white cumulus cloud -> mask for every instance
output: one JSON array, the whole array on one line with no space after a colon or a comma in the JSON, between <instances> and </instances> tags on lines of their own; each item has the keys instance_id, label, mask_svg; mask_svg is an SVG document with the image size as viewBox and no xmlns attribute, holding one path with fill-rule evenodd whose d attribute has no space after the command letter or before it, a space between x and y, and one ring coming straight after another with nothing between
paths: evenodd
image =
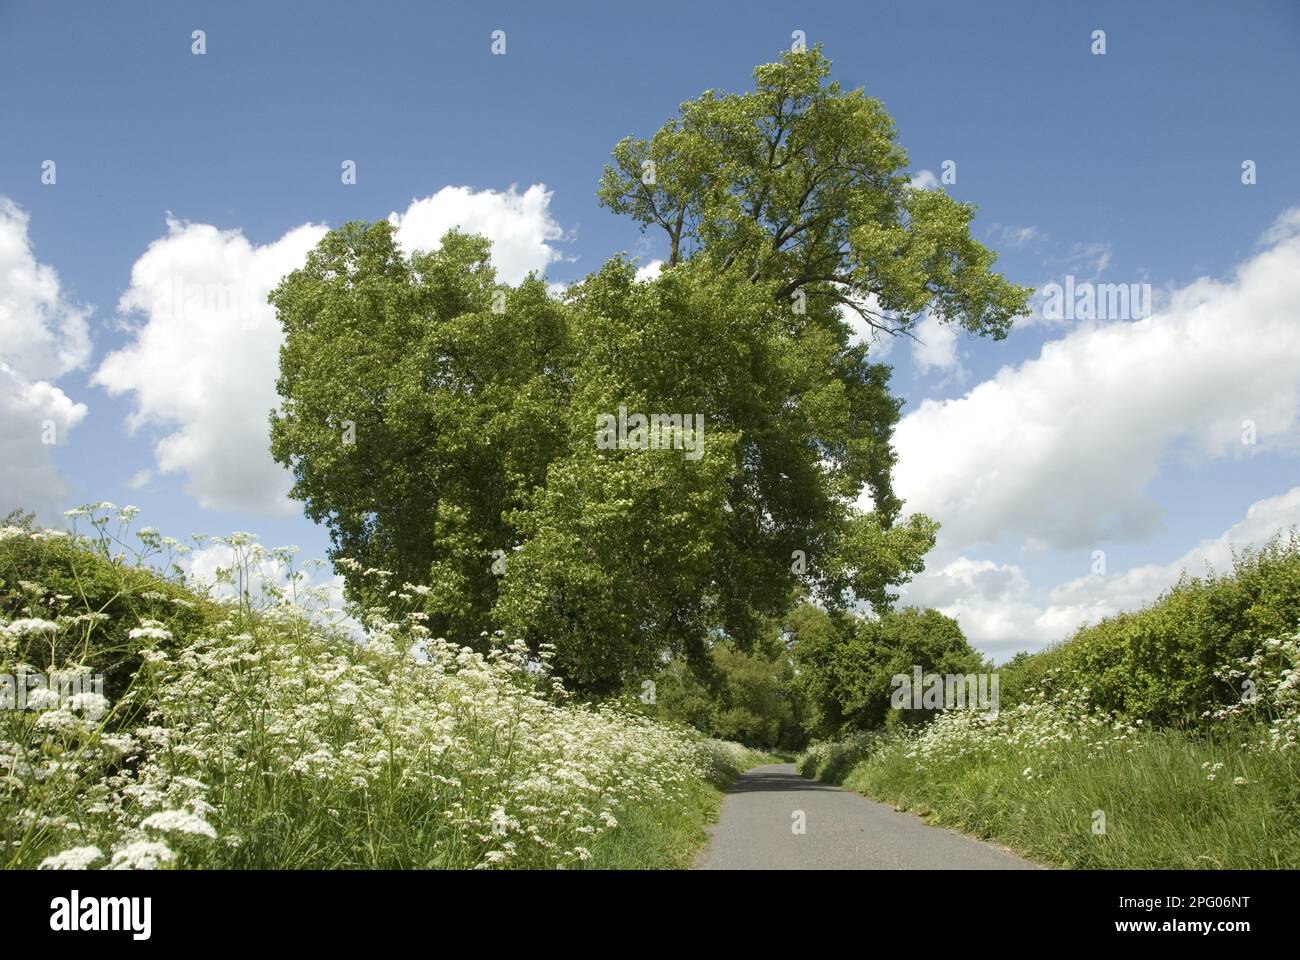
<instances>
[{"instance_id":1,"label":"white cumulus cloud","mask_svg":"<svg viewBox=\"0 0 1300 960\"><path fill-rule=\"evenodd\" d=\"M910 509L926 513L943 523L942 542L948 556L1006 535L1020 538L1026 547L1074 549L1141 537L1159 527L1163 514L1146 490L1167 460L1245 457L1264 451L1294 450L1300 441L1300 217L1291 211L1267 235L1269 245L1239 267L1230 281L1202 279L1173 292L1166 308L1141 321L1088 324L1044 345L1039 357L1003 369L959 398L924 402L900 422L896 436L896 487ZM1255 444L1242 443L1247 421L1254 425Z\"/></svg>"},{"instance_id":2,"label":"white cumulus cloud","mask_svg":"<svg viewBox=\"0 0 1300 960\"><path fill-rule=\"evenodd\" d=\"M550 214L549 206L552 195L542 184L533 184L521 193L512 187L505 191L475 191L467 187L445 187L432 196L414 200L404 213L391 213L389 219L397 228L397 242L407 251L437 249L444 234L455 227L465 233L480 234L493 240L492 260L503 283L518 284L532 271L542 272L562 255L551 243L563 237L564 231Z\"/></svg>"},{"instance_id":3,"label":"white cumulus cloud","mask_svg":"<svg viewBox=\"0 0 1300 960\"><path fill-rule=\"evenodd\" d=\"M665 261L658 259L654 259L635 270L635 280L638 282L647 282L656 279L664 268Z\"/></svg>"},{"instance_id":4,"label":"white cumulus cloud","mask_svg":"<svg viewBox=\"0 0 1300 960\"><path fill-rule=\"evenodd\" d=\"M71 304L63 296L57 274L52 267L36 262L28 235L29 215L5 197L0 196L0 360L30 379L55 379L83 365L89 357L91 348L87 322L88 309Z\"/></svg>"},{"instance_id":5,"label":"white cumulus cloud","mask_svg":"<svg viewBox=\"0 0 1300 960\"><path fill-rule=\"evenodd\" d=\"M910 186L915 189L937 189L940 185L938 177L930 169L922 169L910 178Z\"/></svg>"},{"instance_id":6,"label":"white cumulus cloud","mask_svg":"<svg viewBox=\"0 0 1300 960\"><path fill-rule=\"evenodd\" d=\"M28 233L29 216L7 198L0 195L0 513L16 507L34 510L48 523L62 503L67 482L51 457L53 447L66 442L72 429L87 415L86 405L72 401L53 381L85 364L91 348L87 322L88 309L72 303L64 295L56 271L35 259Z\"/></svg>"},{"instance_id":7,"label":"white cumulus cloud","mask_svg":"<svg viewBox=\"0 0 1300 960\"><path fill-rule=\"evenodd\" d=\"M944 322L928 311L915 328L913 332L915 339L911 340L912 357L920 373L927 373L931 371L953 371L960 366L957 351L958 328L954 324Z\"/></svg>"},{"instance_id":8,"label":"white cumulus cloud","mask_svg":"<svg viewBox=\"0 0 1300 960\"><path fill-rule=\"evenodd\" d=\"M53 446L65 443L71 430L85 417L88 408L83 404L74 402L60 389L45 381L29 382L7 365L0 363L0 515L16 507L36 511L44 522L51 523L55 511L64 506L63 499L67 487L64 476L50 456Z\"/></svg>"},{"instance_id":9,"label":"white cumulus cloud","mask_svg":"<svg viewBox=\"0 0 1300 960\"><path fill-rule=\"evenodd\" d=\"M1261 546L1275 536L1300 525L1300 486L1281 494L1252 504L1244 517L1219 536L1201 542L1170 562L1146 564L1111 574L1096 574L1075 578L1044 591L1033 590L1019 565L960 557L915 578L904 594L902 603L934 607L957 619L969 641L977 648L1000 659L1020 649L1034 650L1068 638L1080 627L1124 611L1140 609L1174 586L1182 575L1197 576L1231 571L1233 553Z\"/></svg>"},{"instance_id":10,"label":"white cumulus cloud","mask_svg":"<svg viewBox=\"0 0 1300 960\"><path fill-rule=\"evenodd\" d=\"M183 472L187 491L205 508L287 513L294 509L287 496L291 478L269 455L268 415L279 403L275 388L282 331L266 297L282 276L304 263L307 253L326 232L323 226L307 224L290 231L273 244L255 246L239 231L169 219L167 234L152 243L132 267L131 286L121 298L119 311L142 318L127 346L105 357L93 379L114 394L131 393L135 405L127 426L133 431L148 424L163 431L154 448L159 472Z\"/></svg>"},{"instance_id":11,"label":"white cumulus cloud","mask_svg":"<svg viewBox=\"0 0 1300 960\"><path fill-rule=\"evenodd\" d=\"M1050 600L1053 607L1080 611L1095 619L1144 604L1176 584L1182 572L1197 576L1213 571L1223 573L1231 570L1234 552L1249 547L1258 547L1280 532L1300 525L1300 486L1284 493L1252 504L1245 517L1218 537L1201 542L1170 563L1142 565L1120 573L1081 577L1058 586L1051 591Z\"/></svg>"}]
</instances>

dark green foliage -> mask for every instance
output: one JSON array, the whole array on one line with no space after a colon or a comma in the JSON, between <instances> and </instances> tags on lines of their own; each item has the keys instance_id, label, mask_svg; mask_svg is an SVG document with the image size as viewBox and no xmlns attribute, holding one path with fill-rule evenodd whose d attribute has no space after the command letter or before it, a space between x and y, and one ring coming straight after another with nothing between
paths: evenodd
<instances>
[{"instance_id":1,"label":"dark green foliage","mask_svg":"<svg viewBox=\"0 0 1300 960\"><path fill-rule=\"evenodd\" d=\"M670 231L669 268L650 282L637 282L633 265L619 256L554 300L536 276L511 289L497 283L485 239L449 233L436 253L403 254L388 223L351 223L330 233L270 297L285 331L278 386L284 405L271 416L271 453L294 472L293 496L331 532L333 559L348 558L422 587L431 631L479 648L485 631L502 630L538 649L551 644L559 676L582 694L605 697L677 656L704 666L711 641L724 636L737 651L753 651L765 624L785 614L801 591L839 609L861 600L886 610L898 585L920 570L938 525L924 516L903 517L891 480L900 401L889 393L889 367L870 362L843 311L887 332L906 332L924 309L973 332L1002 338L1028 295L991 270L994 256L969 235L973 210L938 192L912 189L890 119L879 102L828 82L829 62L815 49L757 68L755 91L733 96L702 95L649 141L620 142L599 194L611 208ZM596 426L622 408L634 414L704 418L703 457L677 450L598 448ZM641 160L658 163L657 187L643 192ZM865 487L875 508L869 514L854 507ZM351 598L373 603L357 581Z\"/></svg>"},{"instance_id":2,"label":"dark green foliage","mask_svg":"<svg viewBox=\"0 0 1300 960\"><path fill-rule=\"evenodd\" d=\"M911 676L918 665L924 674L969 674L989 669L980 655L968 644L956 621L932 609L904 608L873 619L845 613L829 613L807 604L794 611L788 621L798 686L816 712L809 717L814 735L825 737L852 730L870 730L883 726L888 718L895 717L894 722L922 723L931 718L932 710L891 711L894 675Z\"/></svg>"},{"instance_id":3,"label":"dark green foliage","mask_svg":"<svg viewBox=\"0 0 1300 960\"><path fill-rule=\"evenodd\" d=\"M1215 676L1235 660L1252 655L1264 640L1292 635L1300 621L1300 535L1293 531L1256 550L1248 550L1235 557L1231 571L1199 577L1184 576L1178 585L1149 606L1137 612L1120 614L1079 630L1068 643L1032 656L1021 654L1001 669L1003 706L1021 702L1030 686L1088 688L1089 701L1099 708L1154 723L1175 725L1201 723L1203 712L1238 701L1242 692Z\"/></svg>"},{"instance_id":4,"label":"dark green foliage","mask_svg":"<svg viewBox=\"0 0 1300 960\"><path fill-rule=\"evenodd\" d=\"M799 750L807 741L803 726L804 705L793 683L793 669L786 646L776 634L769 634L751 653L739 650L725 640L715 643L703 668L676 659L655 678L655 713L660 719L682 721L710 736L761 749Z\"/></svg>"},{"instance_id":5,"label":"dark green foliage","mask_svg":"<svg viewBox=\"0 0 1300 960\"><path fill-rule=\"evenodd\" d=\"M114 558L92 540L76 542L68 536L33 539L25 535L0 539L0 617L14 619L31 617L49 620L98 614L96 623L83 622L76 630L62 631L53 647L47 639L29 639L19 657L38 670L84 665L104 677L104 696L117 703L140 664L140 650L146 645L127 636L146 619L162 623L174 635L193 635L223 618L223 609L195 594L176 579L166 578L148 565L136 565L120 557ZM155 645L165 651L171 649L174 640Z\"/></svg>"}]
</instances>

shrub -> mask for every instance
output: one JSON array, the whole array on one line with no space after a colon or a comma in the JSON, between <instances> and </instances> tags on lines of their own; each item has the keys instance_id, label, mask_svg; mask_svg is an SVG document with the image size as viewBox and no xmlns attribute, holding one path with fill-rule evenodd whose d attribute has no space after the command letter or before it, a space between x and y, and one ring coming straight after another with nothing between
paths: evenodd
<instances>
[{"instance_id":1,"label":"shrub","mask_svg":"<svg viewBox=\"0 0 1300 960\"><path fill-rule=\"evenodd\" d=\"M34 617L56 619L64 626L55 635L37 643L27 643L16 653L36 670L45 671L59 663L78 662L94 674L103 674L106 697L119 700L140 664L139 644L128 635L143 621L156 621L176 634L189 634L221 618L220 610L202 593L186 587L177 563L190 548L147 527L137 532L138 549L126 543L127 529L136 512L130 506L119 511L109 503L96 506L90 536L75 535L75 521L87 511L73 511L74 533L32 530L29 525L4 527L0 532L0 617L9 620ZM163 565L172 577L147 564L151 561Z\"/></svg>"},{"instance_id":2,"label":"shrub","mask_svg":"<svg viewBox=\"0 0 1300 960\"><path fill-rule=\"evenodd\" d=\"M1266 639L1288 636L1300 619L1300 535L1293 531L1259 548L1235 556L1231 572L1199 578L1184 577L1177 586L1142 611L1120 614L1079 630L1069 642L1036 655L1015 658L1001 670L1003 704L1020 703L1030 689L1047 685L1055 689L1086 690L1089 703L1101 710L1166 725L1199 724L1207 714L1237 702L1242 691L1225 680L1225 671L1256 652Z\"/></svg>"},{"instance_id":3,"label":"shrub","mask_svg":"<svg viewBox=\"0 0 1300 960\"><path fill-rule=\"evenodd\" d=\"M700 747L706 756L710 772L710 779L716 783L725 785L739 773L752 767L772 761L772 756L733 741L708 738L701 741Z\"/></svg>"},{"instance_id":4,"label":"shrub","mask_svg":"<svg viewBox=\"0 0 1300 960\"><path fill-rule=\"evenodd\" d=\"M825 741L811 746L798 759L797 768L803 776L838 784L843 782L854 767L878 753L884 746L897 740L900 736L898 732L860 731L836 741Z\"/></svg>"},{"instance_id":5,"label":"shrub","mask_svg":"<svg viewBox=\"0 0 1300 960\"><path fill-rule=\"evenodd\" d=\"M895 723L921 724L933 717L933 710L893 711L891 707L895 675L911 676L916 665L925 673L964 674L986 670L984 660L967 642L957 622L936 610L907 607L871 618L849 613L828 613L805 603L788 619L793 640L792 657L798 668L796 687L810 705L809 719L816 733L822 736L880 727L891 717Z\"/></svg>"},{"instance_id":6,"label":"shrub","mask_svg":"<svg viewBox=\"0 0 1300 960\"><path fill-rule=\"evenodd\" d=\"M674 659L655 678L656 697L654 715L660 719L685 723L710 737L737 742L762 750L798 749L806 742L800 722L801 701L792 683L793 671L786 648L776 635L770 635L746 653L725 640L716 641L706 653L703 665L694 665L684 659Z\"/></svg>"}]
</instances>

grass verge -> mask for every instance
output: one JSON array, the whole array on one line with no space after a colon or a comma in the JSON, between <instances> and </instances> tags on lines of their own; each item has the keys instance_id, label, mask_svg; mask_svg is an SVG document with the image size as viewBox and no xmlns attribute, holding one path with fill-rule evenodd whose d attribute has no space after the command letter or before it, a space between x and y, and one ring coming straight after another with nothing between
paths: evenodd
<instances>
[{"instance_id":1,"label":"grass verge","mask_svg":"<svg viewBox=\"0 0 1300 960\"><path fill-rule=\"evenodd\" d=\"M708 839L707 827L716 821L726 791L741 772L761 764L789 762L789 758L769 754L726 741L706 739L702 746L710 757L711 769L706 779L691 782L678 800L638 804L621 811L618 829L600 836L591 847L591 859L583 864L585 869L689 869Z\"/></svg>"},{"instance_id":2,"label":"grass verge","mask_svg":"<svg viewBox=\"0 0 1300 960\"><path fill-rule=\"evenodd\" d=\"M92 535L0 528L0 868L85 869L571 868L590 864L595 846L606 843L600 866L685 866L717 804L717 778L757 760L740 745L706 741L684 727L659 723L612 703L575 703L549 669L549 654L499 636L485 639L481 651L457 646L429 634L414 585L392 583L387 606L358 611L351 627L292 568L293 548L265 551L246 533L217 540L233 557L210 588L146 562L180 546L143 529L144 554L123 547L133 512L103 504L73 513L91 518ZM388 586L389 573L351 567L350 573Z\"/></svg>"},{"instance_id":3,"label":"grass verge","mask_svg":"<svg viewBox=\"0 0 1300 960\"><path fill-rule=\"evenodd\" d=\"M1300 759L1291 751L1273 751L1260 743L1264 730L1244 726L1217 730L1212 736L1192 737L1175 730L1140 731L1103 741L1084 735L1043 745L1030 739L995 746L971 743L969 752L951 750L927 757L915 739L875 737L819 749L801 759L801 772L917 813L928 821L1002 844L1037 862L1072 868L1102 869L1147 868L1199 869L1300 867Z\"/></svg>"}]
</instances>

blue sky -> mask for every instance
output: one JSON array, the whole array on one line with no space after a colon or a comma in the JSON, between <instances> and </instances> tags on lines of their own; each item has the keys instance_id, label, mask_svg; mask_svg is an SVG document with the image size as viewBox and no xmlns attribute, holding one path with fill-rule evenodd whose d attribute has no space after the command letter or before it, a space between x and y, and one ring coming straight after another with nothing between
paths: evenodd
<instances>
[{"instance_id":1,"label":"blue sky","mask_svg":"<svg viewBox=\"0 0 1300 960\"><path fill-rule=\"evenodd\" d=\"M1065 278L1153 285L1158 330L1118 321L1024 324L1001 344L935 334L920 354L901 342L886 351L909 416L899 436L901 492L946 525L930 571L908 596L953 612L980 646L999 655L1059 638L1080 622L1147 600L1178 572L1300 519L1300 428L1300 300L1290 299L1300 202L1300 5L1293 3L973 3L682 4L41 4L0 3L0 170L12 256L0 359L9 369L0 508L19 498L56 518L63 507L99 499L140 505L144 521L176 535L256 530L268 544L297 543L309 557L323 555L328 539L297 513L270 511L236 474L261 453L230 433L203 445L225 404L236 421L273 335L264 322L243 342L214 315L193 336L144 310L119 311L121 297L238 244L229 271L291 261L311 233L263 254L295 228L400 214L423 237L413 201L434 197L423 213L535 236L515 260L562 284L578 279L620 250L650 261L664 253L658 240L596 204L595 183L614 143L626 134L649 134L703 89L747 89L754 65L776 59L797 29L824 45L838 79L884 100L922 187L952 159L958 178L942 188L977 205L976 234L997 250L1009 278L1036 287ZM196 361L188 397L149 381L149 373ZM20 338L57 327L72 339L58 360ZM67 427L55 448L32 446L42 410ZM17 279L57 270L57 292L35 295ZM1248 447L1224 439L1246 418L1260 424L1260 441ZM341 161L357 162L357 184L340 183ZM492 56L490 34L506 31L507 55ZM190 438L160 460L159 445L179 433ZM1092 31L1106 31L1106 55L1092 54ZM207 53L191 53L193 30L205 30ZM41 183L43 161L57 162L56 184ZM1255 161L1257 183L1241 183L1241 163ZM1090 573L1097 549L1106 551L1106 574Z\"/></svg>"}]
</instances>

